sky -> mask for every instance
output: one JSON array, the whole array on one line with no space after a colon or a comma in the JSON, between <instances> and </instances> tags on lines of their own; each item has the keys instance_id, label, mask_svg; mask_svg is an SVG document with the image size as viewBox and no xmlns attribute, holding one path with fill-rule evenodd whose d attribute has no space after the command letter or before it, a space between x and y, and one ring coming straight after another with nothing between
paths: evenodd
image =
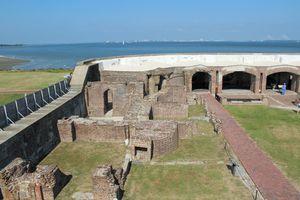
<instances>
[{"instance_id":1,"label":"sky","mask_svg":"<svg viewBox=\"0 0 300 200\"><path fill-rule=\"evenodd\" d=\"M44 44L57 43L78 43L111 41L158 40L215 40L238 41L261 40L300 40L300 0L294 0L0 0L0 43Z\"/></svg>"}]
</instances>

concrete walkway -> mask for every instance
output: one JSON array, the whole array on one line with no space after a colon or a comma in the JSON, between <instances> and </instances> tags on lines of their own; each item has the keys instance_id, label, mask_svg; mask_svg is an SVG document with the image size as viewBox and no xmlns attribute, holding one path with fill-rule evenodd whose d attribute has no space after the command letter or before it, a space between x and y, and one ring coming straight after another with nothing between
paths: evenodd
<instances>
[{"instance_id":1,"label":"concrete walkway","mask_svg":"<svg viewBox=\"0 0 300 200\"><path fill-rule=\"evenodd\" d=\"M222 122L223 133L225 138L230 145L232 149L237 156L251 178L263 196L267 200L300 200L300 192L296 190L296 189L273 163L271 159L265 154L239 125L214 97L209 94L203 96L207 101L208 106L208 110L215 113L216 115Z\"/></svg>"}]
</instances>

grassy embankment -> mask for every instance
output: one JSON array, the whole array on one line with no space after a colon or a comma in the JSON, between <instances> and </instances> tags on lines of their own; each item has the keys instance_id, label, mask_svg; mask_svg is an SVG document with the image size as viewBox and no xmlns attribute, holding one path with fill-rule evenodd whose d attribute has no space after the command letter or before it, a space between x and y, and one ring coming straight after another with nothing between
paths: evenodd
<instances>
[{"instance_id":1,"label":"grassy embankment","mask_svg":"<svg viewBox=\"0 0 300 200\"><path fill-rule=\"evenodd\" d=\"M226 108L257 143L259 147L267 153L279 167L300 190L300 115L290 111L267 107L268 106L226 106Z\"/></svg>"},{"instance_id":2,"label":"grassy embankment","mask_svg":"<svg viewBox=\"0 0 300 200\"><path fill-rule=\"evenodd\" d=\"M125 146L122 144L98 143L88 142L74 142L72 143L60 143L58 147L45 158L40 164L56 164L64 173L68 173L72 175L71 180L59 194L56 199L59 200L71 199L72 194L76 192L92 192L92 175L97 166L105 164L111 164L115 167L121 167L122 165L125 153Z\"/></svg>"},{"instance_id":3,"label":"grassy embankment","mask_svg":"<svg viewBox=\"0 0 300 200\"><path fill-rule=\"evenodd\" d=\"M44 88L59 81L64 79L63 76L70 73L71 70L54 69L52 70L47 70L25 71L0 71L0 105L3 105L19 98L23 97L26 92L28 94L34 91Z\"/></svg>"},{"instance_id":4,"label":"grassy embankment","mask_svg":"<svg viewBox=\"0 0 300 200\"><path fill-rule=\"evenodd\" d=\"M232 176L226 166L227 158L223 148L223 140L222 136L214 134L212 125L205 121L198 121L202 124L199 129L199 134L190 139L184 139L180 140L178 149L171 153L154 160L155 164L145 163L147 164L133 164L125 186L125 194L124 199L252 199L250 193L238 178ZM189 109L189 117L204 116L203 108L199 106L191 106ZM163 163L176 163L176 161L204 161L204 164L192 165L193 164L181 165L177 164L171 165L163 165Z\"/></svg>"}]
</instances>

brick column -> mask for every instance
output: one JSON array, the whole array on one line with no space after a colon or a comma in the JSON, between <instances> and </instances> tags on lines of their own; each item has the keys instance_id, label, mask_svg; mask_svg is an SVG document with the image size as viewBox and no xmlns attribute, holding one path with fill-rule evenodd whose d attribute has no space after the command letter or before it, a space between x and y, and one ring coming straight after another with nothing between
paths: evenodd
<instances>
[{"instance_id":1,"label":"brick column","mask_svg":"<svg viewBox=\"0 0 300 200\"><path fill-rule=\"evenodd\" d=\"M216 73L215 71L211 71L213 72L209 73L210 77L210 84L209 82L210 89L210 93L213 95L215 95L216 91L216 85L217 87L216 82Z\"/></svg>"},{"instance_id":2,"label":"brick column","mask_svg":"<svg viewBox=\"0 0 300 200\"><path fill-rule=\"evenodd\" d=\"M300 76L298 75L293 74L292 80L291 83L291 90L296 92L299 93L300 89Z\"/></svg>"},{"instance_id":3,"label":"brick column","mask_svg":"<svg viewBox=\"0 0 300 200\"><path fill-rule=\"evenodd\" d=\"M187 92L191 92L192 90L192 73L191 72L187 72L187 70L184 74L185 80L185 84L187 91Z\"/></svg>"},{"instance_id":4,"label":"brick column","mask_svg":"<svg viewBox=\"0 0 300 200\"><path fill-rule=\"evenodd\" d=\"M220 94L222 93L223 81L223 73L221 71L220 69L218 72L218 78L216 74L216 82L218 89L217 93Z\"/></svg>"},{"instance_id":5,"label":"brick column","mask_svg":"<svg viewBox=\"0 0 300 200\"><path fill-rule=\"evenodd\" d=\"M297 77L296 85L295 92L300 93L300 75L295 76Z\"/></svg>"},{"instance_id":6,"label":"brick column","mask_svg":"<svg viewBox=\"0 0 300 200\"><path fill-rule=\"evenodd\" d=\"M266 73L262 73L261 88L262 91L261 92L262 94L266 92L267 77L267 74Z\"/></svg>"},{"instance_id":7,"label":"brick column","mask_svg":"<svg viewBox=\"0 0 300 200\"><path fill-rule=\"evenodd\" d=\"M257 73L255 77L255 78L254 82L255 80L254 86L254 92L255 94L259 94L260 92L260 84L261 80L260 82L261 76L260 78L260 73Z\"/></svg>"}]
</instances>

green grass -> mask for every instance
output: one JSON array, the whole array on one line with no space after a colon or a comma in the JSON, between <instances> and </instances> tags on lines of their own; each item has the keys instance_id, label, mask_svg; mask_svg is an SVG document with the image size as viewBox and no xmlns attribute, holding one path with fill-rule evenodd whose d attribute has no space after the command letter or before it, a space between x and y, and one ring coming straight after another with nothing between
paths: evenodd
<instances>
[{"instance_id":1,"label":"green grass","mask_svg":"<svg viewBox=\"0 0 300 200\"><path fill-rule=\"evenodd\" d=\"M0 106L11 102L15 100L23 97L25 95L19 94L1 94L0 97Z\"/></svg>"},{"instance_id":2,"label":"green grass","mask_svg":"<svg viewBox=\"0 0 300 200\"><path fill-rule=\"evenodd\" d=\"M213 128L209 122L199 120L197 121L199 132L204 134L195 135L190 139L184 139L180 140L178 149L170 153L155 159L156 163L170 162L175 161L208 161L208 163L200 165L151 165L148 163L141 165L133 164L125 186L124 200L137 200L141 199L154 200L158 199L171 200L185 200L201 199L205 200L234 199L238 200L243 199L252 199L249 191L237 177L232 176L230 171L226 168L227 158L224 149L224 144L222 136L217 135L213 132ZM194 114L191 116L200 116L203 112L197 107L190 107L188 110Z\"/></svg>"},{"instance_id":3,"label":"green grass","mask_svg":"<svg viewBox=\"0 0 300 200\"><path fill-rule=\"evenodd\" d=\"M72 70L54 69L47 69L49 70L26 71L0 71L0 91L14 91L19 90L19 92L6 94L6 93L0 94L0 106L15 100L24 96L20 91L25 90L31 90L33 91L48 87L50 85L60 81L64 79L63 76L70 73Z\"/></svg>"},{"instance_id":4,"label":"green grass","mask_svg":"<svg viewBox=\"0 0 300 200\"><path fill-rule=\"evenodd\" d=\"M213 133L212 127L209 122L201 121L201 125L205 125L209 127L211 129L209 130L206 129L203 133L205 133L205 135L195 135L190 139L183 139L179 141L179 147L175 151L165 155L161 156L158 160L162 161L183 160L221 160L223 161L225 157L225 153L223 149L224 145L223 138Z\"/></svg>"},{"instance_id":5,"label":"green grass","mask_svg":"<svg viewBox=\"0 0 300 200\"><path fill-rule=\"evenodd\" d=\"M92 174L98 165L107 164L112 164L114 168L122 166L123 161L125 153L125 146L120 144L103 143L83 142L74 142L72 143L62 143L41 162L41 164L56 164L64 173L68 173L72 175L72 179L71 180L60 193L57 198L58 200L71 199L71 195L76 192L92 192L92 179L91 181Z\"/></svg>"},{"instance_id":6,"label":"green grass","mask_svg":"<svg viewBox=\"0 0 300 200\"><path fill-rule=\"evenodd\" d=\"M266 153L270 155L273 160L299 189L300 187L300 115L293 112L274 108L270 108L266 106L226 106L226 108L246 130L256 142Z\"/></svg>"},{"instance_id":7,"label":"green grass","mask_svg":"<svg viewBox=\"0 0 300 200\"><path fill-rule=\"evenodd\" d=\"M3 91L3 89L12 90L36 90L47 87L50 85L55 83L61 80L63 80L63 76L70 73L70 70L52 70L44 71L40 70L42 71L0 71L0 87Z\"/></svg>"},{"instance_id":8,"label":"green grass","mask_svg":"<svg viewBox=\"0 0 300 200\"><path fill-rule=\"evenodd\" d=\"M205 115L205 111L203 106L201 105L189 105L188 112L188 116L191 117L203 116Z\"/></svg>"},{"instance_id":9,"label":"green grass","mask_svg":"<svg viewBox=\"0 0 300 200\"><path fill-rule=\"evenodd\" d=\"M133 165L125 186L125 193L124 200L142 199L153 200L159 199L170 200L177 200L207 199L211 200L228 199L233 200L231 199L241 200L252 199L248 191L237 177L232 176L229 171L224 166L215 164L211 165L197 165L199 166L191 165L162 166L144 165Z\"/></svg>"}]
</instances>

